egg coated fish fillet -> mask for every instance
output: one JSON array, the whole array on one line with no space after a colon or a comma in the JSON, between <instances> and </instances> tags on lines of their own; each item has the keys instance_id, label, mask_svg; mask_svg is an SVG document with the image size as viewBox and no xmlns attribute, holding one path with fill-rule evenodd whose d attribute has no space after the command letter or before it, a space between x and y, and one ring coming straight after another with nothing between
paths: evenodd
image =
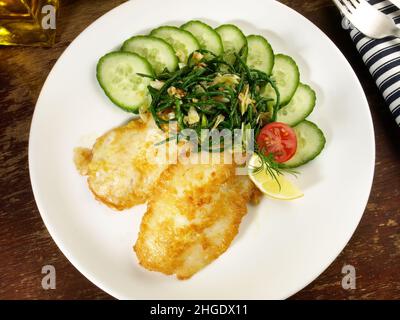
<instances>
[{"instance_id":1,"label":"egg coated fish fillet","mask_svg":"<svg viewBox=\"0 0 400 320\"><path fill-rule=\"evenodd\" d=\"M180 279L188 279L226 251L237 234L242 218L247 212L247 203L252 200L257 201L259 192L247 176L235 176L235 165L188 165L178 164L170 167L162 174L157 188L157 192L150 197L147 210L142 221L139 236L134 248L140 263L145 269L161 272L168 275L174 274Z\"/></svg>"},{"instance_id":2,"label":"egg coated fish fillet","mask_svg":"<svg viewBox=\"0 0 400 320\"><path fill-rule=\"evenodd\" d=\"M111 130L97 140L92 149L76 149L75 154L75 162L80 173L88 176L88 186L97 199L108 206L118 210L123 210L146 202L162 172L169 166L168 156L178 145L174 142L167 143L156 147L157 143L166 139L167 135L157 128L153 120L146 122L139 120L134 120L125 125Z\"/></svg>"}]
</instances>

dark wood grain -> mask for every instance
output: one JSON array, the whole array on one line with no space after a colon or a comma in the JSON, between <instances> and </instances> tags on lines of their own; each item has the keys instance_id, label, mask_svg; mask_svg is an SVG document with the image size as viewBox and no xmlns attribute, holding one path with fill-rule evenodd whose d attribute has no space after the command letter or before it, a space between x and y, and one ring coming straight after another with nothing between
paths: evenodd
<instances>
[{"instance_id":1,"label":"dark wood grain","mask_svg":"<svg viewBox=\"0 0 400 320\"><path fill-rule=\"evenodd\" d=\"M0 47L0 235L0 299L111 299L111 297L93 285L78 272L61 253L49 235L41 219L34 200L30 185L28 166L28 141L30 124L36 101L46 77L57 59L74 38L98 17L124 1L120 0L63 0L61 8L61 15L59 19L57 45L51 49L34 48ZM339 15L329 0L287 0L282 1L308 18L318 26L334 41L350 62L363 85L369 101L374 121L377 145L376 173L372 193L363 218L351 241L332 265L315 281L292 298L297 299L400 299L400 133L389 113L385 104L346 32L341 29ZM57 268L57 289L45 291L41 286L41 267L49 263ZM355 265L357 273L357 289L348 291L341 288L342 267L347 264Z\"/></svg>"}]
</instances>

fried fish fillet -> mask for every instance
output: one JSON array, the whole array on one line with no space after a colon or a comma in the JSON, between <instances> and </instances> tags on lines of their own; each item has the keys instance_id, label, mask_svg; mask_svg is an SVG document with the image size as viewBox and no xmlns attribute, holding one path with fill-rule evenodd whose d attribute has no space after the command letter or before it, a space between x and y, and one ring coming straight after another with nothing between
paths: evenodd
<instances>
[{"instance_id":1,"label":"fried fish fillet","mask_svg":"<svg viewBox=\"0 0 400 320\"><path fill-rule=\"evenodd\" d=\"M88 176L88 186L97 199L108 206L118 210L123 210L146 202L161 174L171 164L167 157L178 146L174 141L158 146L156 144L166 139L167 135L157 128L153 120L145 122L141 120L133 120L126 125L119 127L108 132L97 140L91 151L79 149L75 152L75 162L81 174Z\"/></svg>"},{"instance_id":2,"label":"fried fish fillet","mask_svg":"<svg viewBox=\"0 0 400 320\"><path fill-rule=\"evenodd\" d=\"M205 165L199 164L191 165L177 164L168 168L161 176L157 191L149 200L148 209L142 221L139 236L134 248L141 265L149 270L161 272L168 275L175 274L178 279L188 279L226 251L237 234L242 219L247 212L247 203L252 199L256 201L259 195L257 189L247 176L241 176L235 175L235 165Z\"/></svg>"}]
</instances>

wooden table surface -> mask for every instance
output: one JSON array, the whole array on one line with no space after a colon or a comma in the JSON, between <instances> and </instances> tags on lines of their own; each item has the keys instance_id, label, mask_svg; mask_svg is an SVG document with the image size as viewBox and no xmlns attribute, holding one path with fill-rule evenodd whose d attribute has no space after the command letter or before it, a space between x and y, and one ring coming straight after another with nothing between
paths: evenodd
<instances>
[{"instance_id":1,"label":"wooden table surface","mask_svg":"<svg viewBox=\"0 0 400 320\"><path fill-rule=\"evenodd\" d=\"M97 18L124 1L120 0L63 0L58 25L57 44L51 49L40 48L0 47L0 237L0 299L113 299L109 295L96 287L78 272L57 248L44 225L37 209L31 188L28 167L28 142L30 125L36 101L47 75L58 58L75 37ZM363 218L349 244L332 265L315 281L292 298L297 299L400 299L400 130L395 124L375 85L363 64L347 33L340 28L340 16L329 0L287 0L282 2L301 13L317 25L334 41L350 62L359 78L368 97L374 122L377 146L376 172L371 196ZM43 265L54 265L57 271L57 290L43 290L41 285L42 277L41 270ZM344 290L341 285L343 265L351 264L356 268L357 286L356 290Z\"/></svg>"}]
</instances>

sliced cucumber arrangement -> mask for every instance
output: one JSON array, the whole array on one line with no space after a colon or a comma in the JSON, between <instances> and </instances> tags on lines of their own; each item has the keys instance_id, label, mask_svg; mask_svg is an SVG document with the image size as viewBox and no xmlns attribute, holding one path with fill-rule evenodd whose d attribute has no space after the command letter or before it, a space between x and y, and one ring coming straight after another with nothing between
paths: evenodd
<instances>
[{"instance_id":1,"label":"sliced cucumber arrangement","mask_svg":"<svg viewBox=\"0 0 400 320\"><path fill-rule=\"evenodd\" d=\"M236 60L235 53L239 54L243 47L247 46L247 40L245 36L241 30L237 26L230 24L224 24L215 29L220 36L222 40L224 51L224 59L229 63L233 64Z\"/></svg>"},{"instance_id":2,"label":"sliced cucumber arrangement","mask_svg":"<svg viewBox=\"0 0 400 320\"><path fill-rule=\"evenodd\" d=\"M200 49L200 45L196 38L189 32L185 30L176 27L168 26L163 26L153 30L150 35L164 40L173 47L176 55L181 63L187 63L188 58L191 53L195 51Z\"/></svg>"},{"instance_id":3,"label":"sliced cucumber arrangement","mask_svg":"<svg viewBox=\"0 0 400 320\"><path fill-rule=\"evenodd\" d=\"M300 83L293 97L289 103L278 111L277 117L277 121L285 123L291 126L295 126L307 118L312 112L315 106L316 102L316 95L314 90L310 86Z\"/></svg>"},{"instance_id":4,"label":"sliced cucumber arrangement","mask_svg":"<svg viewBox=\"0 0 400 320\"><path fill-rule=\"evenodd\" d=\"M220 35L212 28L208 25L200 21L196 20L193 20L188 22L181 26L182 29L187 31L191 33L198 41L202 49L208 50L218 56L223 54L224 50L222 41Z\"/></svg>"},{"instance_id":5,"label":"sliced cucumber arrangement","mask_svg":"<svg viewBox=\"0 0 400 320\"><path fill-rule=\"evenodd\" d=\"M297 65L295 61L289 56L281 54L275 55L275 63L272 72L273 77L274 77L281 96L281 105L285 105L289 103L295 93L300 81L300 73Z\"/></svg>"},{"instance_id":6,"label":"sliced cucumber arrangement","mask_svg":"<svg viewBox=\"0 0 400 320\"><path fill-rule=\"evenodd\" d=\"M256 35L251 35L247 37L248 47L248 51L247 64L250 68L262 71L269 75L270 75L273 69L274 63L275 58L273 50L269 43L264 37Z\"/></svg>"},{"instance_id":7,"label":"sliced cucumber arrangement","mask_svg":"<svg viewBox=\"0 0 400 320\"><path fill-rule=\"evenodd\" d=\"M280 105L283 106L287 105L291 100L295 93L300 82L300 73L297 65L295 61L289 56L281 54L277 54L275 57L275 63L273 67L272 76L276 82L276 85L279 91L280 95ZM275 92L270 85L267 85L264 90L263 96L276 100L276 96Z\"/></svg>"},{"instance_id":8,"label":"sliced cucumber arrangement","mask_svg":"<svg viewBox=\"0 0 400 320\"><path fill-rule=\"evenodd\" d=\"M291 126L292 149L288 148L279 160L275 154L275 161L283 168L296 168L309 162L319 155L326 143L325 136L318 126L305 119L313 112L317 100L315 91L309 86L300 82L299 68L292 57L282 54L274 54L273 48L265 38L259 35L251 35L246 37L238 27L232 24L224 24L214 29L199 20L193 20L183 24L180 28L173 26L162 26L153 30L148 36L135 36L125 41L120 51L107 54L100 59L97 66L97 78L101 87L113 103L126 111L136 113L149 107L153 117L160 123L164 121L161 113L175 108L173 104L179 105L178 113L184 115L176 118L182 127L189 126L213 127L224 126L237 127L247 125L255 127L265 123L263 130L272 125L285 127L289 131ZM196 55L195 63L187 64L189 56L200 49L208 50L217 56L215 60L212 54ZM275 89L269 84L265 86L268 82L277 84ZM278 106L276 102L278 92L280 97ZM241 117L235 116L235 112L240 112ZM264 143L257 140L258 147ZM171 72L166 74L161 74L165 71ZM168 95L167 99L160 96ZM297 136L297 151L295 140ZM262 135L261 131L257 139Z\"/></svg>"},{"instance_id":9,"label":"sliced cucumber arrangement","mask_svg":"<svg viewBox=\"0 0 400 320\"><path fill-rule=\"evenodd\" d=\"M124 51L136 53L145 58L149 61L153 68L156 74L160 74L166 69L171 72L174 71L178 68L178 59L173 48L165 41L159 38L154 37L150 36L134 36L126 41L123 45L121 50Z\"/></svg>"},{"instance_id":10,"label":"sliced cucumber arrangement","mask_svg":"<svg viewBox=\"0 0 400 320\"><path fill-rule=\"evenodd\" d=\"M294 156L288 161L282 164L281 166L287 168L296 168L309 162L318 156L324 148L326 143L325 137L323 133L316 124L306 120L300 123L293 128L296 134L297 138L297 150Z\"/></svg>"},{"instance_id":11,"label":"sliced cucumber arrangement","mask_svg":"<svg viewBox=\"0 0 400 320\"><path fill-rule=\"evenodd\" d=\"M114 104L127 111L136 113L140 107L150 104L150 98L147 87L151 81L150 78L140 76L136 73L146 74L152 76L153 72L151 65L143 58L135 53L123 52L112 52L102 57L99 61L97 67L97 78L101 86L106 94Z\"/></svg>"}]
</instances>

